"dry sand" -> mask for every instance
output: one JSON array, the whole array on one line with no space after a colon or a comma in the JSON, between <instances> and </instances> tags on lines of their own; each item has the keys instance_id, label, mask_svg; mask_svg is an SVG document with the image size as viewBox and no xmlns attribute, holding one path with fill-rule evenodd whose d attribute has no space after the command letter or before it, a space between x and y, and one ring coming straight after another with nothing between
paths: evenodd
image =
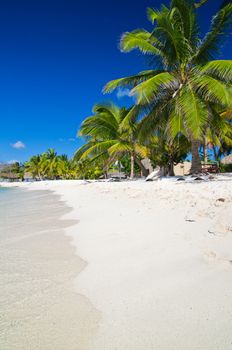
<instances>
[{"instance_id":1,"label":"dry sand","mask_svg":"<svg viewBox=\"0 0 232 350\"><path fill-rule=\"evenodd\" d=\"M91 183L79 181L62 181L27 184L23 185L31 189L49 189L58 192L73 210L64 216L66 220L79 220L79 223L66 229L66 233L71 237L77 253L88 264L76 278L75 286L77 293L85 296L100 313L97 331L89 348L95 350L231 350L232 346L232 185L231 178L219 177L217 181L198 183L186 183L164 180L153 183L136 182L112 183ZM80 343L77 350L84 349ZM59 346L55 349L64 349Z\"/></svg>"}]
</instances>

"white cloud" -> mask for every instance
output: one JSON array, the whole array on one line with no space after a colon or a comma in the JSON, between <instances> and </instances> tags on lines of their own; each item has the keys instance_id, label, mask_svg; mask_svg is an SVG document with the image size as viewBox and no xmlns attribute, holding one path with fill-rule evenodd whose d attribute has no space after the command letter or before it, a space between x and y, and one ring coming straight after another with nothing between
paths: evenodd
<instances>
[{"instance_id":1,"label":"white cloud","mask_svg":"<svg viewBox=\"0 0 232 350\"><path fill-rule=\"evenodd\" d=\"M9 164L21 163L17 160L10 160L6 163Z\"/></svg>"},{"instance_id":2,"label":"white cloud","mask_svg":"<svg viewBox=\"0 0 232 350\"><path fill-rule=\"evenodd\" d=\"M59 142L75 142L76 140L77 139L71 137L67 139L61 138L59 138Z\"/></svg>"},{"instance_id":3,"label":"white cloud","mask_svg":"<svg viewBox=\"0 0 232 350\"><path fill-rule=\"evenodd\" d=\"M130 92L131 91L127 88L125 89L119 88L116 95L118 99L119 99L126 96L127 97L131 97Z\"/></svg>"},{"instance_id":4,"label":"white cloud","mask_svg":"<svg viewBox=\"0 0 232 350\"><path fill-rule=\"evenodd\" d=\"M16 149L22 149L26 147L26 146L22 141L18 141L13 144L11 144L12 147Z\"/></svg>"}]
</instances>

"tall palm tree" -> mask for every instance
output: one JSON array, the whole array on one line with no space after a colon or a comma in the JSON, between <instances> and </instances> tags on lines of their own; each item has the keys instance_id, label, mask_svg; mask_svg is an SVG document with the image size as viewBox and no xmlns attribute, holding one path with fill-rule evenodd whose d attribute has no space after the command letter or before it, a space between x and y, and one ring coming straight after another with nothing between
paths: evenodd
<instances>
[{"instance_id":1,"label":"tall palm tree","mask_svg":"<svg viewBox=\"0 0 232 350\"><path fill-rule=\"evenodd\" d=\"M83 136L86 137L87 141L83 146L78 149L75 155L75 159L83 160L90 157L93 160L101 158L105 165L105 169L106 169L119 158L126 154L129 154L131 159L131 172L130 177L134 178L134 164L136 161L144 172L145 170L139 158L147 156L147 148L139 142L137 137L138 125L135 123L124 126L123 122L127 117L129 113L132 114L130 109L120 108L112 103L96 104L93 109L93 115L85 119L82 124L79 131L79 136ZM133 115L137 114L135 107L133 110Z\"/></svg>"},{"instance_id":2,"label":"tall palm tree","mask_svg":"<svg viewBox=\"0 0 232 350\"><path fill-rule=\"evenodd\" d=\"M110 81L103 90L108 93L119 87L131 87L131 94L137 98L137 109L139 106L142 114L150 108L143 120L143 134L149 133L157 128L161 122L166 125L166 131L167 137L172 138L181 133L191 141L192 163L191 173L202 171L199 153L199 143L203 140L206 127L211 127L214 118L211 107L218 106L225 108L231 107L232 101L232 60L214 60L228 32L228 28L231 22L232 4L230 3L221 8L212 20L211 27L209 31L202 40L200 36L196 9L207 1L196 2L192 0L172 0L169 7L162 5L161 10L148 9L148 18L154 26L152 31L140 29L124 33L121 38L120 45L122 52L129 52L136 49L150 58L151 70L144 71L132 76ZM224 120L218 115L220 125Z\"/></svg>"}]
</instances>

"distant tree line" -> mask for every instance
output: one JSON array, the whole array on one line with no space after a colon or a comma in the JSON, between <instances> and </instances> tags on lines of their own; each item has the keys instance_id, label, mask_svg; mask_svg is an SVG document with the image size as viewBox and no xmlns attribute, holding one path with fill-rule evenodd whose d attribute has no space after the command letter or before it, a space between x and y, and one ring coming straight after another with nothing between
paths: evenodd
<instances>
[{"instance_id":1,"label":"distant tree line","mask_svg":"<svg viewBox=\"0 0 232 350\"><path fill-rule=\"evenodd\" d=\"M36 155L32 156L29 160L24 163L14 162L16 163L2 165L0 169L0 179L14 181L22 180L22 181L31 179L36 180L45 180L68 179L93 179L98 178L103 175L103 171L99 162L91 162L88 160L78 161L74 159L68 159L68 156L64 154L60 155L53 149L48 149L48 151L41 154Z\"/></svg>"}]
</instances>

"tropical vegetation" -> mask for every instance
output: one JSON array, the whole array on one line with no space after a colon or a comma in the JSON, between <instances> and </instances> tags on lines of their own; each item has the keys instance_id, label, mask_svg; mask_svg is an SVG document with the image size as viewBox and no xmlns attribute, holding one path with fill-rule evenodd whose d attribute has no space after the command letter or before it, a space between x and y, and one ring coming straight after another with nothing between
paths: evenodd
<instances>
[{"instance_id":1,"label":"tropical vegetation","mask_svg":"<svg viewBox=\"0 0 232 350\"><path fill-rule=\"evenodd\" d=\"M221 47L228 35L231 23L232 6L230 2L221 7L218 13L213 17L210 30L202 40L197 19L198 8L208 1L197 2L190 0L172 0L169 7L162 5L160 10L148 8L147 15L153 26L153 30L137 29L123 34L120 41L120 49L124 52L129 52L136 49L149 58L150 69L131 76L110 81L104 88L104 92L108 93L118 88L129 88L131 96L136 97L136 103L131 109L124 121L124 125L140 121L140 133L145 138L155 135L162 129L169 143L177 137L183 136L191 143L192 163L191 173L201 172L201 161L199 153L200 144L208 144L208 138L218 148L224 143L231 143L231 120L224 118L224 113L231 109L232 99L232 60L220 60L216 59ZM137 121L133 116L136 109Z\"/></svg>"},{"instance_id":2,"label":"tropical vegetation","mask_svg":"<svg viewBox=\"0 0 232 350\"><path fill-rule=\"evenodd\" d=\"M133 178L134 176L135 161L139 166L144 175L147 174L141 160L149 155L149 148L141 142L138 136L139 130L139 123L128 123L125 127L124 122L131 110L124 107L120 109L116 104L112 103L98 104L93 107L93 115L85 119L82 124L79 131L79 136L84 136L87 141L83 146L78 149L75 155L75 159L80 160L91 158L93 160L98 159L102 161L104 170L106 176L108 169L117 161L127 155L130 157L130 177ZM134 113L137 113L134 108Z\"/></svg>"},{"instance_id":3,"label":"tropical vegetation","mask_svg":"<svg viewBox=\"0 0 232 350\"><path fill-rule=\"evenodd\" d=\"M149 158L154 166L159 165L163 167L165 174L174 175L174 165L185 158L189 150L189 141L183 136L171 140L167 140L162 129L154 135L144 138L141 132L143 125L143 121L136 121L137 115L137 109L132 107L128 109L119 107L112 102L95 105L93 108L93 115L86 118L81 125L78 135L85 138L86 142L77 151L74 157L77 161L85 160L96 161L97 158L102 164L106 178L107 173L116 163L123 165L124 172L129 173L130 178L133 178L135 174L135 167L139 168L142 175L147 176L149 171L144 165L142 159ZM130 115L130 122L128 122L128 115ZM130 158L130 164L127 163ZM131 109L133 109L133 116Z\"/></svg>"},{"instance_id":4,"label":"tropical vegetation","mask_svg":"<svg viewBox=\"0 0 232 350\"><path fill-rule=\"evenodd\" d=\"M0 179L7 179L12 181L19 180L23 179L24 173L24 166L18 162L16 161L10 164L2 164L0 167Z\"/></svg>"},{"instance_id":5,"label":"tropical vegetation","mask_svg":"<svg viewBox=\"0 0 232 350\"><path fill-rule=\"evenodd\" d=\"M85 165L77 163L74 159L70 159L65 155L58 155L54 149L48 149L48 151L44 153L37 155L31 157L25 164L25 174L29 174L33 179L41 180L48 179L54 180L55 179L71 179L84 178L87 173L87 177L91 176L91 168L87 164Z\"/></svg>"}]
</instances>

